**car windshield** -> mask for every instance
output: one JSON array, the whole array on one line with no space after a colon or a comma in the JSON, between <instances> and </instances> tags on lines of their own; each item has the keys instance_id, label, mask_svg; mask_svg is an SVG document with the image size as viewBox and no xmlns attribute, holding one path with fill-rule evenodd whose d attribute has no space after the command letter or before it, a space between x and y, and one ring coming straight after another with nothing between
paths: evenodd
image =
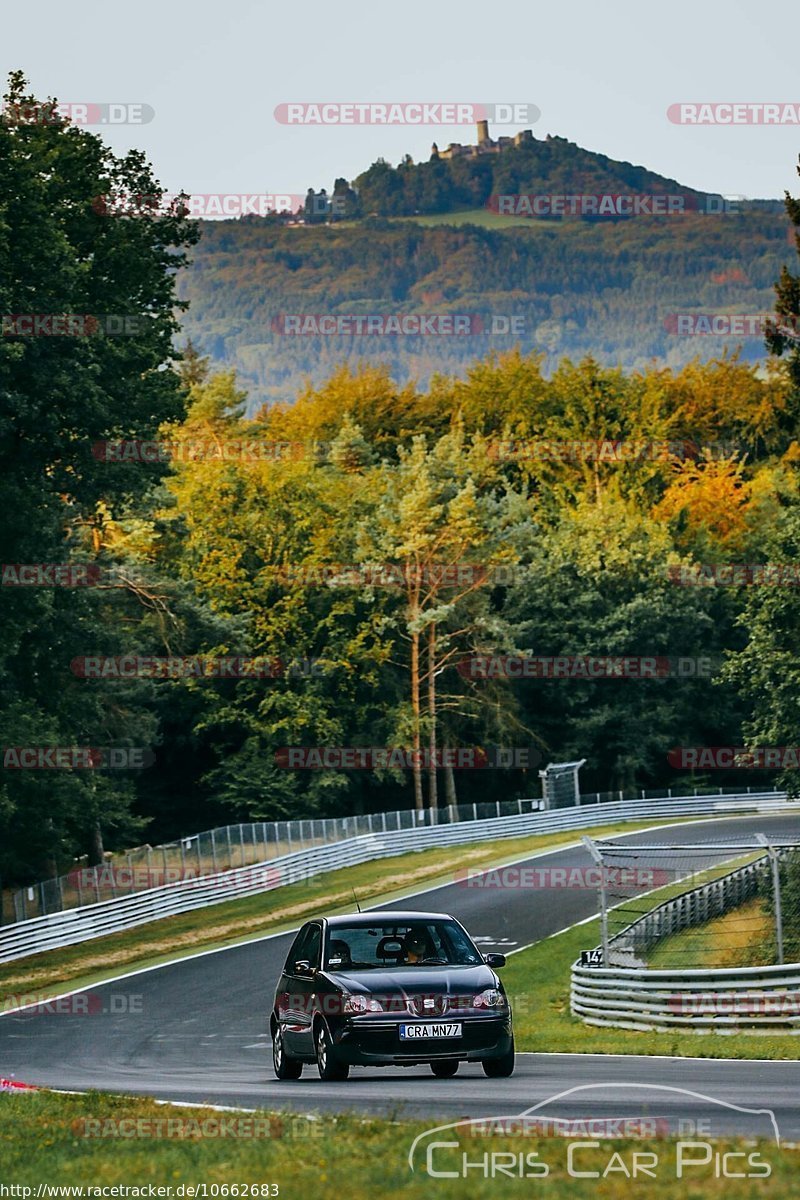
<instances>
[{"instance_id":1,"label":"car windshield","mask_svg":"<svg viewBox=\"0 0 800 1200\"><path fill-rule=\"evenodd\" d=\"M325 966L338 972L379 968L477 965L483 961L480 954L456 921L430 920L414 922L362 924L329 928L326 941Z\"/></svg>"}]
</instances>

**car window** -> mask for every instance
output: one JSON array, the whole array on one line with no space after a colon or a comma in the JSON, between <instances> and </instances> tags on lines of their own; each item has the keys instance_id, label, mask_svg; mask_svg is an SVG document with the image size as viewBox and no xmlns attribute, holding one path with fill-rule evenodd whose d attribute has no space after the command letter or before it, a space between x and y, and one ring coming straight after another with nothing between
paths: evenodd
<instances>
[{"instance_id":1,"label":"car window","mask_svg":"<svg viewBox=\"0 0 800 1200\"><path fill-rule=\"evenodd\" d=\"M406 922L333 926L329 930L325 961L326 967L339 972L351 970L418 966L422 969L435 965L474 965L482 962L482 957L458 924L453 921Z\"/></svg>"},{"instance_id":2,"label":"car window","mask_svg":"<svg viewBox=\"0 0 800 1200\"><path fill-rule=\"evenodd\" d=\"M321 942L321 927L316 924L309 924L300 930L291 948L284 967L285 973L292 973L296 962L307 959L314 968L319 966Z\"/></svg>"}]
</instances>

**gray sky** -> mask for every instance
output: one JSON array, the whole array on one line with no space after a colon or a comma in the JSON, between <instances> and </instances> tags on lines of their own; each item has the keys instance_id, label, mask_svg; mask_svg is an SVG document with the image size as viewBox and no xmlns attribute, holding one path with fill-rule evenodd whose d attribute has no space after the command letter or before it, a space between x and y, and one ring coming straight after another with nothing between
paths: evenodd
<instances>
[{"instance_id":1,"label":"gray sky","mask_svg":"<svg viewBox=\"0 0 800 1200\"><path fill-rule=\"evenodd\" d=\"M800 126L690 127L669 123L666 107L680 101L791 102L800 107L797 48L800 43L800 5L780 0L768 6L729 0L723 6L675 0L667 8L631 0L518 3L506 9L472 0L407 0L400 5L371 0L278 2L193 0L188 4L141 0L123 6L92 0L76 5L44 0L26 7L5 1L0 56L3 78L17 66L26 72L37 95L75 102L140 102L156 109L151 123L102 131L116 151L141 147L168 189L208 193L304 192L309 185L329 187L336 175L352 178L380 155L395 163L407 151L417 160L427 158L431 142L473 141L473 130L464 127L376 126L297 127L278 124L272 114L277 103L293 101L399 101L528 102L542 110L534 135L556 134L612 157L641 164L694 188L760 197L800 191L795 167L800 149ZM493 134L516 131L494 126Z\"/></svg>"}]
</instances>

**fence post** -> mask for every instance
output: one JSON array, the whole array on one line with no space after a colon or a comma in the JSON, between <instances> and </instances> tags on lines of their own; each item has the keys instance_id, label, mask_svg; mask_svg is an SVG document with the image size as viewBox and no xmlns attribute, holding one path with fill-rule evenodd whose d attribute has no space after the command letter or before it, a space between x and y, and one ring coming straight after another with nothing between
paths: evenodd
<instances>
[{"instance_id":1,"label":"fence post","mask_svg":"<svg viewBox=\"0 0 800 1200\"><path fill-rule=\"evenodd\" d=\"M764 833L758 833L757 840L766 847L771 867L775 913L775 921L778 965L784 964L783 928L778 854L774 847Z\"/></svg>"},{"instance_id":2,"label":"fence post","mask_svg":"<svg viewBox=\"0 0 800 1200\"><path fill-rule=\"evenodd\" d=\"M215 831L213 828L210 832L211 836L212 856L213 873L215 874L218 872L217 863L216 844Z\"/></svg>"},{"instance_id":3,"label":"fence post","mask_svg":"<svg viewBox=\"0 0 800 1200\"><path fill-rule=\"evenodd\" d=\"M598 889L599 893L601 916L601 938L603 954L603 966L609 968L609 948L607 902L606 889L602 856L591 838L585 835L580 838L596 865L600 866Z\"/></svg>"},{"instance_id":4,"label":"fence post","mask_svg":"<svg viewBox=\"0 0 800 1200\"><path fill-rule=\"evenodd\" d=\"M226 836L228 851L228 869L233 870L232 851L232 847L230 825L226 825Z\"/></svg>"}]
</instances>

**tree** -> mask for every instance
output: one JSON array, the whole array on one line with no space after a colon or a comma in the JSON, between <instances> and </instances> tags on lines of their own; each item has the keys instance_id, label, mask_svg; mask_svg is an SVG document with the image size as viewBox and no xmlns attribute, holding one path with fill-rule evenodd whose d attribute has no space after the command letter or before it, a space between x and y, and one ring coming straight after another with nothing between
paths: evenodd
<instances>
[{"instance_id":1,"label":"tree","mask_svg":"<svg viewBox=\"0 0 800 1200\"><path fill-rule=\"evenodd\" d=\"M776 298L775 312L777 317L770 325L767 332L766 344L771 353L778 356L788 355L789 370L793 385L792 407L785 417L785 426L793 437L797 435L800 415L800 275L794 275L784 265L779 281L775 284ZM800 227L800 199L794 198L787 192L785 196L785 208L791 222L795 227ZM795 243L800 255L800 232L796 232ZM800 166L796 169L800 176Z\"/></svg>"},{"instance_id":2,"label":"tree","mask_svg":"<svg viewBox=\"0 0 800 1200\"><path fill-rule=\"evenodd\" d=\"M113 194L162 194L143 155L135 150L117 159L97 136L74 127L54 111L54 101L39 102L28 93L23 75L11 74L0 131L0 305L4 326L0 347L0 501L4 514L0 559L4 563L62 563L73 557L90 561L101 543L107 507L126 507L141 490L141 464L108 463L101 448L108 440L152 438L161 422L181 413L181 381L167 368L177 327L175 278L198 231L177 213L112 216L99 198ZM119 697L110 707L71 676L70 660L100 642L120 637L105 626L104 594L60 588L3 588L5 638L0 659L0 715L8 745L101 745L110 737L145 735L151 724L144 709ZM5 771L0 812L5 872L54 870L58 857L98 847L98 829L130 828L131 783L76 771L34 780L26 771ZM57 336L58 318L71 317L76 336ZM30 336L37 326L11 323L13 315L39 319L38 331L54 336ZM127 601L140 608L132 591Z\"/></svg>"},{"instance_id":3,"label":"tree","mask_svg":"<svg viewBox=\"0 0 800 1200\"><path fill-rule=\"evenodd\" d=\"M412 740L414 795L416 809L423 808L422 773L422 738L427 731L429 806L437 807L438 679L465 646L465 638L476 629L485 610L494 566L517 561L512 522L523 523L528 514L521 512L520 497L500 486L498 497L487 483L499 483L482 439L470 446L458 427L429 446L423 436L414 437L410 449L399 447L397 464L384 463L379 478L380 501L371 524L360 531L360 560L397 571L405 600L398 627L409 648L410 731ZM480 594L483 603L474 603Z\"/></svg>"}]
</instances>

